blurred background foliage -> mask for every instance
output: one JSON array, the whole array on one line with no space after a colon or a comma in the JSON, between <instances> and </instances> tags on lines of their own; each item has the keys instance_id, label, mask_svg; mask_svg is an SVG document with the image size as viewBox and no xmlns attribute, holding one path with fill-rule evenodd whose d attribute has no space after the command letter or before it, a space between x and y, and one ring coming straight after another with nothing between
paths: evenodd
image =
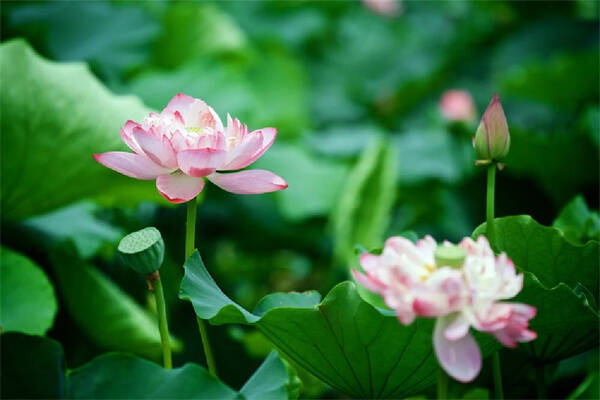
<instances>
[{"instance_id":1,"label":"blurred background foliage","mask_svg":"<svg viewBox=\"0 0 600 400\"><path fill-rule=\"evenodd\" d=\"M18 260L44 288L37 301L49 303L41 325L26 328L61 341L70 369L107 350L125 350L153 359L160 354L158 334L151 320L154 307L141 278L118 263L114 256L115 245L123 234L152 224L162 231L168 256L162 270L173 333L179 348L174 363L204 362L190 305L176 298L182 273L185 207L171 207L156 193L153 183L129 180L96 164L90 154L119 148L118 128L128 119L140 120L149 109L159 110L178 92L205 99L224 118L228 112L254 128L277 126L278 140L255 167L273 170L289 182L288 190L261 196L234 196L207 185L198 210L198 247L217 282L238 304L251 309L261 297L270 292L315 289L324 294L335 284L348 278L348 267L356 265L355 244L378 249L387 235L406 234L453 240L469 235L484 219L484 171L474 167L471 141L478 119L495 91L501 96L512 134L512 149L497 183L496 215L530 214L543 225L556 224L574 244L600 237L598 214L600 122L599 93L598 2L590 0L554 2L454 1L404 1L395 15L381 15L358 1L263 1L177 2L79 1L3 2L1 15L2 55L2 245L28 257L4 249L1 256ZM271 346L255 330L238 327L209 327L223 381L238 388L267 355ZM549 379L557 395L597 396L597 354L596 350L554 365ZM440 113L439 100L448 89L464 89L472 95L478 112L474 121L450 122ZM301 370L302 397L337 397L341 396ZM505 389L511 396L526 397L533 394L529 375ZM482 397L457 387L456 395ZM474 387L489 378L483 374ZM47 321L56 312L54 325Z\"/></svg>"}]
</instances>

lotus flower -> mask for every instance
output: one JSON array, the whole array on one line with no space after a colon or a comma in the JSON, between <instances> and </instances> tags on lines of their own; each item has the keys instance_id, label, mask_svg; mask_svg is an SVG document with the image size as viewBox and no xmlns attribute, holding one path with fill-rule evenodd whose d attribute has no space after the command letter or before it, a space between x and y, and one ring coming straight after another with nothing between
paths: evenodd
<instances>
[{"instance_id":1,"label":"lotus flower","mask_svg":"<svg viewBox=\"0 0 600 400\"><path fill-rule=\"evenodd\" d=\"M473 140L473 145L476 151L477 165L487 165L494 161L498 161L507 156L510 148L510 136L506 118L497 93L496 92L483 115Z\"/></svg>"},{"instance_id":2,"label":"lotus flower","mask_svg":"<svg viewBox=\"0 0 600 400\"><path fill-rule=\"evenodd\" d=\"M191 200L203 190L205 178L226 191L239 194L257 194L285 189L288 185L282 178L269 171L259 169L222 173L216 171L232 171L245 168L264 154L274 141L276 134L276 128L264 128L250 132L239 120L227 116L227 126L225 127L216 112L203 101L179 93L170 101L165 109L158 114L153 112L140 123L128 120L120 132L123 140L133 152L110 152L93 155L97 162L122 174L141 180L156 180L156 185L160 194L172 203L181 203Z\"/></svg>"},{"instance_id":3,"label":"lotus flower","mask_svg":"<svg viewBox=\"0 0 600 400\"><path fill-rule=\"evenodd\" d=\"M382 296L386 304L395 311L401 323L408 325L418 316L437 318L433 339L435 352L442 368L455 379L464 382L469 382L477 376L481 368L481 354L477 343L469 332L470 328L491 334L505 346L515 348L518 342L527 342L536 338L536 333L528 329L529 321L536 315L536 308L525 304L505 302L519 293L523 285L523 274L517 274L511 260L503 253L495 257L486 238L481 236L475 241L466 237L457 247L445 241L440 247L432 237L427 236L415 244L403 237L393 237L387 240L381 256L363 252L360 263L366 274L353 270L354 277L362 286Z\"/></svg>"},{"instance_id":4,"label":"lotus flower","mask_svg":"<svg viewBox=\"0 0 600 400\"><path fill-rule=\"evenodd\" d=\"M473 121L476 117L476 113L473 99L470 94L470 93L464 90L447 90L442 96L439 103L439 107L442 114L448 121Z\"/></svg>"},{"instance_id":5,"label":"lotus flower","mask_svg":"<svg viewBox=\"0 0 600 400\"><path fill-rule=\"evenodd\" d=\"M394 17L402 13L403 7L401 0L363 0L363 4L367 7L372 11L382 16L387 17Z\"/></svg>"}]
</instances>

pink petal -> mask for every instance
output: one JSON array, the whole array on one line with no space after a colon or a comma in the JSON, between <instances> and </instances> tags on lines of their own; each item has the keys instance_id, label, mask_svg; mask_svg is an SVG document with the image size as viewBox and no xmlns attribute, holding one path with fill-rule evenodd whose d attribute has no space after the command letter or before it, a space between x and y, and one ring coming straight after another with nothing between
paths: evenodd
<instances>
[{"instance_id":1,"label":"pink petal","mask_svg":"<svg viewBox=\"0 0 600 400\"><path fill-rule=\"evenodd\" d=\"M368 272L368 271L372 271L376 269L379 263L379 261L380 257L376 255L369 253L363 253L360 257L360 264L363 269Z\"/></svg>"},{"instance_id":2,"label":"pink petal","mask_svg":"<svg viewBox=\"0 0 600 400\"><path fill-rule=\"evenodd\" d=\"M177 161L180 168L185 174L194 177L201 177L209 175L217 170L222 164L226 155L226 151L209 148L202 148L204 149L188 150L184 150L177 153Z\"/></svg>"},{"instance_id":3,"label":"pink petal","mask_svg":"<svg viewBox=\"0 0 600 400\"><path fill-rule=\"evenodd\" d=\"M210 181L224 190L238 194L257 194L271 192L285 189L288 185L282 178L269 171L256 169L258 170L248 170L226 174L214 173L207 177Z\"/></svg>"},{"instance_id":4,"label":"pink petal","mask_svg":"<svg viewBox=\"0 0 600 400\"><path fill-rule=\"evenodd\" d=\"M137 142L133 139L132 134L134 129L141 129L141 125L133 121L129 120L125 123L124 127L120 129L120 135L122 139L132 151L139 154L143 154Z\"/></svg>"},{"instance_id":5,"label":"pink petal","mask_svg":"<svg viewBox=\"0 0 600 400\"><path fill-rule=\"evenodd\" d=\"M189 201L198 195L202 190L204 186L204 182L203 178L197 178L188 176L178 171L174 173L162 175L156 179L156 185L160 194L172 203L181 203Z\"/></svg>"},{"instance_id":6,"label":"pink petal","mask_svg":"<svg viewBox=\"0 0 600 400\"><path fill-rule=\"evenodd\" d=\"M447 339L445 333L448 327L448 323L453 319L446 317L442 317L437 319L434 332L434 347L436 355L441 366L448 375L457 380L464 383L472 381L477 376L481 369L481 354L477 343L472 336L468 333L460 339L453 341Z\"/></svg>"},{"instance_id":7,"label":"pink petal","mask_svg":"<svg viewBox=\"0 0 600 400\"><path fill-rule=\"evenodd\" d=\"M178 168L175 152L172 146L166 138L161 138L157 135L145 131L140 128L133 128L132 136L139 145L144 154L153 161L158 164L168 168L174 169Z\"/></svg>"},{"instance_id":8,"label":"pink petal","mask_svg":"<svg viewBox=\"0 0 600 400\"><path fill-rule=\"evenodd\" d=\"M251 132L249 135L251 136L260 133L262 134L262 144L259 149L250 159L246 160L244 167L250 165L264 154L271 146L276 138L277 130L274 128L267 127L269 128L263 128L260 130Z\"/></svg>"},{"instance_id":9,"label":"pink petal","mask_svg":"<svg viewBox=\"0 0 600 400\"><path fill-rule=\"evenodd\" d=\"M122 174L134 178L144 180L152 180L163 174L171 172L173 170L158 165L148 158L146 156L127 152L105 152L107 153L95 154L93 155L94 159L101 164Z\"/></svg>"},{"instance_id":10,"label":"pink petal","mask_svg":"<svg viewBox=\"0 0 600 400\"><path fill-rule=\"evenodd\" d=\"M214 110L203 101L183 94L176 94L170 101L165 109L161 113L172 114L175 118L179 120L183 119L185 126L188 127L203 128L208 127L215 128L219 130L223 129L222 123L219 117Z\"/></svg>"},{"instance_id":11,"label":"pink petal","mask_svg":"<svg viewBox=\"0 0 600 400\"><path fill-rule=\"evenodd\" d=\"M463 313L457 313L454 317L448 324L446 329L444 333L446 338L451 341L455 341L462 338L468 334L470 325L467 319Z\"/></svg>"},{"instance_id":12,"label":"pink petal","mask_svg":"<svg viewBox=\"0 0 600 400\"><path fill-rule=\"evenodd\" d=\"M372 276L367 274L367 275L361 273L354 269L352 269L351 272L356 281L362 286L371 291L377 293L381 293L385 289L385 285L384 285Z\"/></svg>"},{"instance_id":13,"label":"pink petal","mask_svg":"<svg viewBox=\"0 0 600 400\"><path fill-rule=\"evenodd\" d=\"M255 160L254 156L261 148L263 141L262 133L258 132L258 133L249 135L239 144L228 151L227 157L225 162L225 166L220 169L222 170L237 170L245 167Z\"/></svg>"}]
</instances>

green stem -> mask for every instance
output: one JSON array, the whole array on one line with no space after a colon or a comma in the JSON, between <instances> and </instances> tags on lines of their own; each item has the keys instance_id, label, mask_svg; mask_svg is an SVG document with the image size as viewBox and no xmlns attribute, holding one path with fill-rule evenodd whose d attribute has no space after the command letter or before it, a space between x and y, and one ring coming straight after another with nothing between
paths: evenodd
<instances>
[{"instance_id":1,"label":"green stem","mask_svg":"<svg viewBox=\"0 0 600 400\"><path fill-rule=\"evenodd\" d=\"M448 376L442 368L439 368L438 378L437 393L437 398L440 400L444 400L448 399L448 392L449 378Z\"/></svg>"},{"instance_id":2,"label":"green stem","mask_svg":"<svg viewBox=\"0 0 600 400\"><path fill-rule=\"evenodd\" d=\"M490 245L494 250L496 243L496 228L494 218L494 207L495 185L496 165L493 161L488 167L487 176L487 185L486 208L486 225L487 237L490 243Z\"/></svg>"},{"instance_id":3,"label":"green stem","mask_svg":"<svg viewBox=\"0 0 600 400\"><path fill-rule=\"evenodd\" d=\"M535 369L536 373L536 381L537 395L538 399L548 399L547 395L545 379L545 369L543 364L539 364L541 365L537 365Z\"/></svg>"},{"instance_id":4,"label":"green stem","mask_svg":"<svg viewBox=\"0 0 600 400\"><path fill-rule=\"evenodd\" d=\"M195 198L187 203L186 233L185 248L186 261L191 256L195 248L195 231L196 219L197 199ZM213 376L217 377L217 370L209 340L208 333L204 321L196 315L197 322L201 337L206 360L209 371Z\"/></svg>"},{"instance_id":5,"label":"green stem","mask_svg":"<svg viewBox=\"0 0 600 400\"><path fill-rule=\"evenodd\" d=\"M170 338L167 319L166 308L162 284L159 273L160 272L156 271L153 273L149 274L148 279L154 292L156 303L158 322L162 348L163 358L163 364L166 369L172 369L172 359L170 343Z\"/></svg>"},{"instance_id":6,"label":"green stem","mask_svg":"<svg viewBox=\"0 0 600 400\"><path fill-rule=\"evenodd\" d=\"M495 398L500 400L504 399L501 369L501 364L499 351L496 351L493 355L493 360L492 358L493 366L493 374L495 393Z\"/></svg>"}]
</instances>

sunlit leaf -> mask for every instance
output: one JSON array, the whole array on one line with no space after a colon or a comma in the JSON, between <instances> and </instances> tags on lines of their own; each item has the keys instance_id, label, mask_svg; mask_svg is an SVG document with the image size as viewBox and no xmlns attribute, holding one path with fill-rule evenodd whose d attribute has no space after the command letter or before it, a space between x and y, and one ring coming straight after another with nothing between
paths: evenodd
<instances>
[{"instance_id":1,"label":"sunlit leaf","mask_svg":"<svg viewBox=\"0 0 600 400\"><path fill-rule=\"evenodd\" d=\"M267 295L252 314L230 299L220 290L205 268L199 255L196 251L185 264L185 274L181 288L180 297L191 301L198 316L215 324L237 323L254 325L279 349L299 365L334 388L348 395L361 398L398 398L419 392L435 383L438 368L432 345L433 319L419 319L408 327L399 323L394 313L373 307L359 296L353 283L345 282L338 285L320 302L316 292L279 294ZM490 336L480 337L485 356L498 347Z\"/></svg>"},{"instance_id":2,"label":"sunlit leaf","mask_svg":"<svg viewBox=\"0 0 600 400\"><path fill-rule=\"evenodd\" d=\"M16 331L31 334L43 335L52 327L57 309L57 302L53 286L42 269L28 258L16 252L0 247L0 327L2 332Z\"/></svg>"},{"instance_id":3,"label":"sunlit leaf","mask_svg":"<svg viewBox=\"0 0 600 400\"><path fill-rule=\"evenodd\" d=\"M11 83L0 88L0 104L3 114L1 122L1 189L2 219L19 219L54 209L85 197L101 197L106 201L122 204L135 202L141 198L160 199L153 183L134 180L119 174L102 166L93 160L92 154L110 150L126 149L119 136L119 127L129 119L139 119L149 111L135 98L114 96L95 78L83 64L74 63L62 64L49 61L39 57L23 40L13 40L0 45L0 73L2 81Z\"/></svg>"}]
</instances>

